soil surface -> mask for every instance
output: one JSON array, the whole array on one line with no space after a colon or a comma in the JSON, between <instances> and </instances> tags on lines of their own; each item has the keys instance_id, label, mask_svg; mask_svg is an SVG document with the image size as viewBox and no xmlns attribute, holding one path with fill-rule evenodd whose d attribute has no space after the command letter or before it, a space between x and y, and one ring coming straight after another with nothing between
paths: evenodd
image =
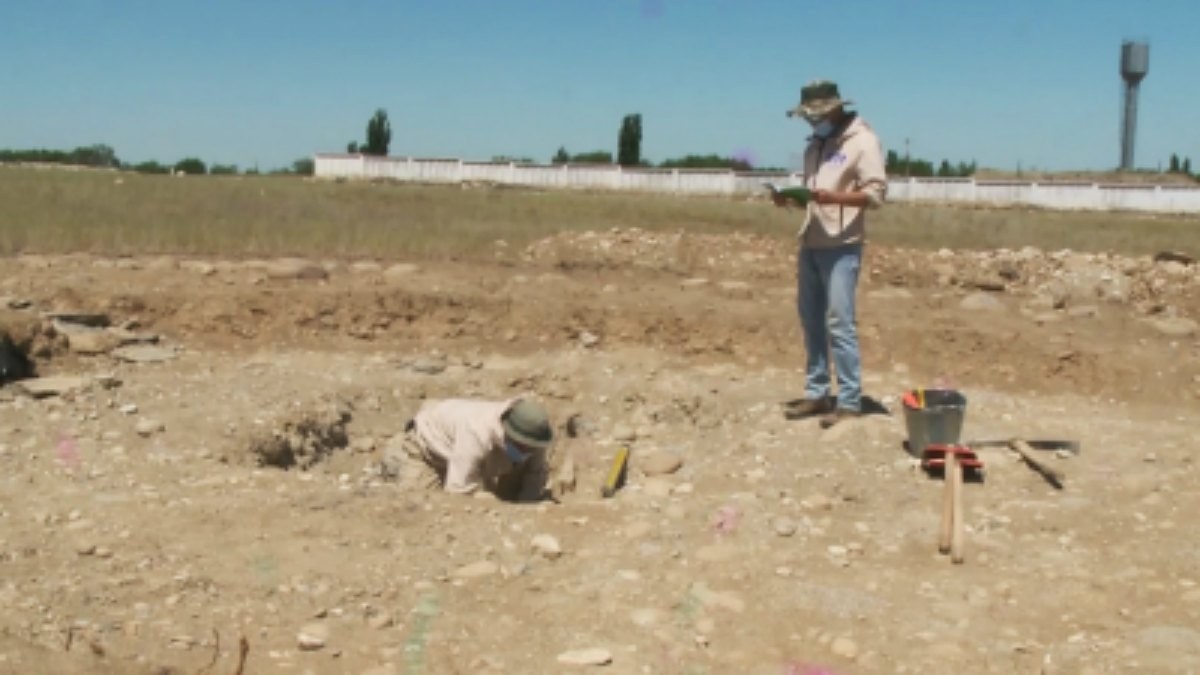
<instances>
[{"instance_id":1,"label":"soil surface","mask_svg":"<svg viewBox=\"0 0 1200 675\"><path fill-rule=\"evenodd\" d=\"M794 305L793 251L783 243L750 237L661 235L622 231L563 235L519 251L498 244L493 262L240 260L24 256L0 261L0 325L30 353L41 377L0 387L0 673L766 673L1079 673L1200 671L1200 533L1196 437L1200 427L1200 277L1195 264L1025 250L969 254L871 248L864 264L858 302L865 378L874 413L823 431L815 420L787 421L780 404L803 394L803 351ZM404 493L373 471L382 449L426 397L501 397L535 395L549 407L560 433L553 458L560 480L575 479L558 502L522 505L433 493ZM1082 443L1079 455L1040 453L1067 477L1057 490L1005 447L978 448L986 473L965 486L965 561L957 566L936 550L944 485L906 452L905 390L941 386L966 395L963 439L1068 439ZM612 499L599 495L611 462L622 446L632 450L627 481Z\"/></svg>"}]
</instances>

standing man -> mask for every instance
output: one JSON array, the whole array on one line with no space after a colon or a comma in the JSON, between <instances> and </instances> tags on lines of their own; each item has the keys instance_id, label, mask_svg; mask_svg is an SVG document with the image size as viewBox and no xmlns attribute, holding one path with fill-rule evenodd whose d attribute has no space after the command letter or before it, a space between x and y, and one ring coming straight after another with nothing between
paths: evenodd
<instances>
[{"instance_id":1,"label":"standing man","mask_svg":"<svg viewBox=\"0 0 1200 675\"><path fill-rule=\"evenodd\" d=\"M553 439L551 424L544 408L534 400L516 399L497 401L462 399L427 401L398 436L385 448L380 472L384 477L397 479L409 489L439 489L458 494L495 497L508 501L538 501L545 495L548 479L546 452Z\"/></svg>"},{"instance_id":2,"label":"standing man","mask_svg":"<svg viewBox=\"0 0 1200 675\"><path fill-rule=\"evenodd\" d=\"M812 130L804 156L804 185L810 192L802 225L799 232L798 277L798 309L807 351L805 398L789 403L784 413L790 420L820 415L823 429L861 414L861 368L856 322L856 291L866 233L866 210L882 206L886 197L887 184L884 156L879 138L859 115L844 108L853 102L841 98L836 83L820 79L802 87L800 104L786 114L807 120ZM829 356L831 352L837 379L836 399L831 395ZM778 207L798 202L777 194L774 199Z\"/></svg>"}]
</instances>

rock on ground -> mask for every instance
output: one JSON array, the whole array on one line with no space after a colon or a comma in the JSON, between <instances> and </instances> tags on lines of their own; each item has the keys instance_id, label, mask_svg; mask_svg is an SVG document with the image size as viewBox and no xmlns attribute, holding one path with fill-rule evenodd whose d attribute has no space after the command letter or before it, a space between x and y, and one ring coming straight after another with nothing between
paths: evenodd
<instances>
[{"instance_id":1,"label":"rock on ground","mask_svg":"<svg viewBox=\"0 0 1200 675\"><path fill-rule=\"evenodd\" d=\"M612 654L607 649L599 648L588 648L563 652L558 655L557 660L561 663L569 665L588 666L596 666L605 665L611 663L613 659Z\"/></svg>"}]
</instances>

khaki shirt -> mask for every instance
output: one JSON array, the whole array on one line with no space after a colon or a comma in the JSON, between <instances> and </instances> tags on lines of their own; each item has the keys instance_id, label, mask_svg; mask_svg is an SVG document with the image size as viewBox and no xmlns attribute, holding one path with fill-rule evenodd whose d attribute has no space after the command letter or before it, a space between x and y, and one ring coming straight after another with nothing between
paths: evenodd
<instances>
[{"instance_id":1,"label":"khaki shirt","mask_svg":"<svg viewBox=\"0 0 1200 675\"><path fill-rule=\"evenodd\" d=\"M805 152L804 167L806 188L841 192L860 191L867 193L870 208L881 207L886 198L887 184L884 155L879 138L864 120L856 115L840 136L827 139L811 138ZM830 248L862 242L866 239L865 224L865 209L839 205L818 204L810 202L799 235L803 246L811 248Z\"/></svg>"},{"instance_id":2,"label":"khaki shirt","mask_svg":"<svg viewBox=\"0 0 1200 675\"><path fill-rule=\"evenodd\" d=\"M500 417L518 400L496 401L449 399L425 402L414 418L415 430L424 446L426 461L445 472L444 489L449 492L469 494L481 489L501 496L527 501L538 499L546 483L545 451L535 451L519 466L510 460L504 450L504 432ZM509 490L518 493L514 495L501 494Z\"/></svg>"}]
</instances>

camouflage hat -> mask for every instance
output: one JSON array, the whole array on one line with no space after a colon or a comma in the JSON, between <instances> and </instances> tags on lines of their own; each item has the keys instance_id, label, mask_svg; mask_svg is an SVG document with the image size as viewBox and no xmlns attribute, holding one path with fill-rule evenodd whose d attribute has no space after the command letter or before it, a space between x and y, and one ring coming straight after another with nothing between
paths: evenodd
<instances>
[{"instance_id":1,"label":"camouflage hat","mask_svg":"<svg viewBox=\"0 0 1200 675\"><path fill-rule=\"evenodd\" d=\"M507 436L521 445L531 448L543 449L550 445L553 435L548 415L544 408L536 402L527 400L520 400L513 404L504 414L502 418L502 425Z\"/></svg>"},{"instance_id":2,"label":"camouflage hat","mask_svg":"<svg viewBox=\"0 0 1200 675\"><path fill-rule=\"evenodd\" d=\"M843 100L840 96L837 83L827 80L814 80L803 87L801 91L801 99L799 105L787 112L788 117L799 116L810 121L814 121L823 117L836 108L854 103L850 100Z\"/></svg>"}]
</instances>

